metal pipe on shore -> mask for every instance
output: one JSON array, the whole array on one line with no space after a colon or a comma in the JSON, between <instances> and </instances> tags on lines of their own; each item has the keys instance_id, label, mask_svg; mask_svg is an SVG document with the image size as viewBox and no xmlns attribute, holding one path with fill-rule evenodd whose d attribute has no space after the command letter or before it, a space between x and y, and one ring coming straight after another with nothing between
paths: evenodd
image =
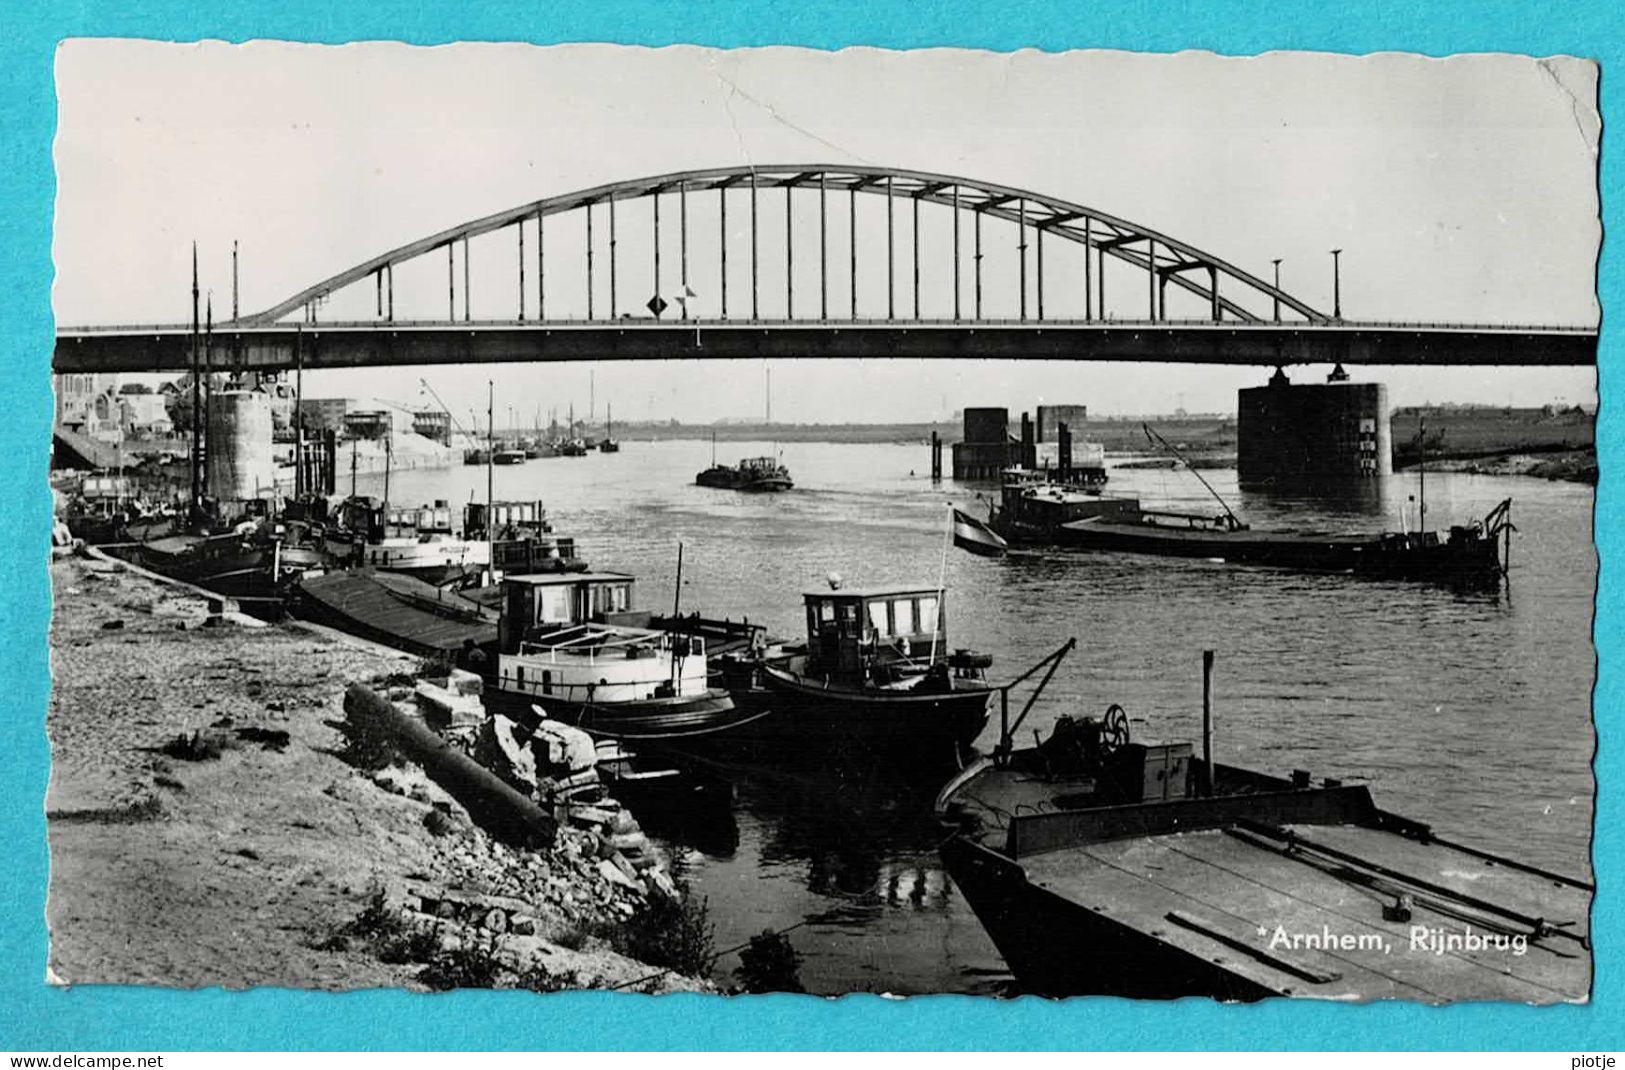
<instances>
[{"instance_id":1,"label":"metal pipe on shore","mask_svg":"<svg viewBox=\"0 0 1625 1070\"><path fill-rule=\"evenodd\" d=\"M426 726L398 710L390 700L363 683L352 683L347 689L343 706L349 719L365 729L384 732L443 789L465 807L473 820L489 833L509 844L530 849L552 847L557 833L557 821L535 803L436 734Z\"/></svg>"}]
</instances>

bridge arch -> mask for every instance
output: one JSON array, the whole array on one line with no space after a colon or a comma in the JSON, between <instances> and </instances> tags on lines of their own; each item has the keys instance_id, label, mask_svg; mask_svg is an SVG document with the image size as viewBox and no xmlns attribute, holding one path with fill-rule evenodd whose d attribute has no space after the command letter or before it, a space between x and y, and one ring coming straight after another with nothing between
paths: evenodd
<instances>
[{"instance_id":1,"label":"bridge arch","mask_svg":"<svg viewBox=\"0 0 1625 1070\"><path fill-rule=\"evenodd\" d=\"M1043 319L1043 238L1049 235L1084 247L1085 319L1107 319L1103 259L1108 256L1139 269L1146 275L1148 320L1166 319L1166 290L1170 284L1205 301L1211 321L1263 322L1287 312L1316 325L1334 321L1299 298L1221 258L1161 232L1093 208L1028 190L951 175L859 165L802 164L737 166L687 171L616 182L534 201L451 227L388 251L320 281L264 311L239 318L239 326L269 325L302 310L311 318L315 306L337 291L373 278L377 282L381 319L386 280L390 291L389 319L393 319L393 271L398 265L464 244L464 309L468 319L467 241L497 231L567 212L587 210L590 236L592 207L609 204L611 233L609 249L612 294L614 283L614 204L653 197L687 195L749 189L753 198L760 190L813 191L820 196L862 193L887 197L888 219L895 203L934 203L955 212L971 214L979 231L982 217L1013 223L1020 230L1021 318L1027 317L1027 238L1037 234L1038 319ZM956 235L955 321L981 321L980 253L973 262L978 281L975 315L960 316L960 270ZM1270 317L1246 306L1237 295L1269 303ZM915 310L919 307L918 249L915 245ZM589 236L586 261L591 280L593 247ZM455 318L455 277L451 276L451 317ZM826 297L815 320L829 320ZM889 260L888 294L895 281L895 269ZM1098 287L1089 279L1092 264Z\"/></svg>"}]
</instances>

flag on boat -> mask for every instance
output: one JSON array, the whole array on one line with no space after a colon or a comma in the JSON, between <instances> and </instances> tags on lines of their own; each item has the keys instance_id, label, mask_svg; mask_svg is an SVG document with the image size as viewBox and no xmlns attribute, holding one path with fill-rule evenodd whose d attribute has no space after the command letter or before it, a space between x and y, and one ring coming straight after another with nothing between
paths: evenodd
<instances>
[{"instance_id":1,"label":"flag on boat","mask_svg":"<svg viewBox=\"0 0 1625 1070\"><path fill-rule=\"evenodd\" d=\"M975 554L993 557L1001 556L1008 550L1008 545L1004 539L984 523L955 508L953 512L953 540L956 546Z\"/></svg>"}]
</instances>

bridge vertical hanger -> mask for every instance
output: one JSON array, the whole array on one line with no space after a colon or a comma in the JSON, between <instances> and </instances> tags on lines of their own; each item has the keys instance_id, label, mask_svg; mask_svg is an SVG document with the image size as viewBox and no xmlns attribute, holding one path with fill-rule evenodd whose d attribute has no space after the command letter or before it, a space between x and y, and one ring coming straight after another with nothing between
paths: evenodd
<instances>
[{"instance_id":1,"label":"bridge vertical hanger","mask_svg":"<svg viewBox=\"0 0 1625 1070\"><path fill-rule=\"evenodd\" d=\"M759 320L758 223L758 187L756 174L753 170L750 177L750 257L751 279L751 318L753 322Z\"/></svg>"},{"instance_id":2,"label":"bridge vertical hanger","mask_svg":"<svg viewBox=\"0 0 1625 1070\"><path fill-rule=\"evenodd\" d=\"M1084 317L1086 323L1093 319L1091 266L1092 262L1092 219L1085 215L1084 224L1083 266L1084 298L1085 296Z\"/></svg>"},{"instance_id":3,"label":"bridge vertical hanger","mask_svg":"<svg viewBox=\"0 0 1625 1070\"><path fill-rule=\"evenodd\" d=\"M660 240L660 195L657 189L652 196L653 207L652 212L652 235L653 257L654 298L659 298L661 291ZM655 312L655 317L660 319L660 312ZM651 302L658 307L658 300Z\"/></svg>"},{"instance_id":4,"label":"bridge vertical hanger","mask_svg":"<svg viewBox=\"0 0 1625 1070\"><path fill-rule=\"evenodd\" d=\"M465 235L463 239L464 299L464 322L471 322L471 266L469 252L469 238Z\"/></svg>"},{"instance_id":5,"label":"bridge vertical hanger","mask_svg":"<svg viewBox=\"0 0 1625 1070\"><path fill-rule=\"evenodd\" d=\"M1027 269L1026 256L1027 244L1025 210L1025 199L1017 197L1018 251L1018 274L1019 318L1024 322L1027 318Z\"/></svg>"},{"instance_id":6,"label":"bridge vertical hanger","mask_svg":"<svg viewBox=\"0 0 1625 1070\"><path fill-rule=\"evenodd\" d=\"M1106 254L1105 247L1101 246L1097 251L1097 306L1099 318L1103 321L1108 319L1106 300Z\"/></svg>"},{"instance_id":7,"label":"bridge vertical hanger","mask_svg":"<svg viewBox=\"0 0 1625 1070\"><path fill-rule=\"evenodd\" d=\"M720 209L719 214L720 308L720 318L727 320L727 284L728 280L727 265L727 185L718 186L718 192Z\"/></svg>"},{"instance_id":8,"label":"bridge vertical hanger","mask_svg":"<svg viewBox=\"0 0 1625 1070\"><path fill-rule=\"evenodd\" d=\"M393 263L385 264L387 304L386 308L388 321L392 323L394 320L393 307Z\"/></svg>"},{"instance_id":9,"label":"bridge vertical hanger","mask_svg":"<svg viewBox=\"0 0 1625 1070\"><path fill-rule=\"evenodd\" d=\"M919 320L921 315L920 306L920 261L919 238L919 210L920 200L917 193L912 200L911 240L912 248L913 319Z\"/></svg>"},{"instance_id":10,"label":"bridge vertical hanger","mask_svg":"<svg viewBox=\"0 0 1625 1070\"><path fill-rule=\"evenodd\" d=\"M688 319L688 308L689 290L687 236L687 185L683 183L679 187L680 272L683 297L681 303L681 318Z\"/></svg>"},{"instance_id":11,"label":"bridge vertical hanger","mask_svg":"<svg viewBox=\"0 0 1625 1070\"><path fill-rule=\"evenodd\" d=\"M895 280L894 216L893 187L892 179L889 174L884 180L886 200L887 224L887 298L888 320L896 321L894 286Z\"/></svg>"},{"instance_id":12,"label":"bridge vertical hanger","mask_svg":"<svg viewBox=\"0 0 1625 1070\"><path fill-rule=\"evenodd\" d=\"M448 242L446 249L447 253L448 287L448 322L455 322L455 270L454 243ZM381 279L380 281L380 301L381 299Z\"/></svg>"},{"instance_id":13,"label":"bridge vertical hanger","mask_svg":"<svg viewBox=\"0 0 1625 1070\"><path fill-rule=\"evenodd\" d=\"M961 312L960 220L959 187L954 185L952 195L952 203L953 285L953 316L955 323L961 319Z\"/></svg>"},{"instance_id":14,"label":"bridge vertical hanger","mask_svg":"<svg viewBox=\"0 0 1625 1070\"><path fill-rule=\"evenodd\" d=\"M973 318L979 321L982 317L982 263L983 259L982 246L982 208L979 206L973 209L973 237L974 289Z\"/></svg>"},{"instance_id":15,"label":"bridge vertical hanger","mask_svg":"<svg viewBox=\"0 0 1625 1070\"><path fill-rule=\"evenodd\" d=\"M820 322L828 321L827 249L827 186L825 173L819 173L820 268Z\"/></svg>"},{"instance_id":16,"label":"bridge vertical hanger","mask_svg":"<svg viewBox=\"0 0 1625 1070\"><path fill-rule=\"evenodd\" d=\"M545 300L545 238L544 223L545 213L539 208L536 213L537 233L537 280L538 286L537 321L546 321Z\"/></svg>"},{"instance_id":17,"label":"bridge vertical hanger","mask_svg":"<svg viewBox=\"0 0 1625 1070\"><path fill-rule=\"evenodd\" d=\"M617 277L617 254L616 200L613 196L608 199L609 233L609 317L612 321L618 318Z\"/></svg>"},{"instance_id":18,"label":"bridge vertical hanger","mask_svg":"<svg viewBox=\"0 0 1625 1070\"><path fill-rule=\"evenodd\" d=\"M786 183L785 188L785 240L786 274L786 308L785 317L788 321L794 318L793 307L793 222L792 215L793 183Z\"/></svg>"},{"instance_id":19,"label":"bridge vertical hanger","mask_svg":"<svg viewBox=\"0 0 1625 1070\"><path fill-rule=\"evenodd\" d=\"M1222 307L1219 295L1219 287L1217 269L1212 265L1208 265L1211 298L1210 303L1210 310L1212 321L1217 323L1222 321Z\"/></svg>"},{"instance_id":20,"label":"bridge vertical hanger","mask_svg":"<svg viewBox=\"0 0 1625 1070\"><path fill-rule=\"evenodd\" d=\"M516 224L518 265L518 319L521 323L525 320L526 306L526 287L524 233L524 220L520 219Z\"/></svg>"},{"instance_id":21,"label":"bridge vertical hanger","mask_svg":"<svg viewBox=\"0 0 1625 1070\"><path fill-rule=\"evenodd\" d=\"M1041 321L1045 319L1044 266L1044 243L1045 227L1038 224L1035 228L1036 288L1035 286L1037 319Z\"/></svg>"},{"instance_id":22,"label":"bridge vertical hanger","mask_svg":"<svg viewBox=\"0 0 1625 1070\"><path fill-rule=\"evenodd\" d=\"M1148 314L1149 322L1156 322L1157 318L1156 295L1156 287L1155 252L1156 244L1154 239L1147 239Z\"/></svg>"},{"instance_id":23,"label":"bridge vertical hanger","mask_svg":"<svg viewBox=\"0 0 1625 1070\"><path fill-rule=\"evenodd\" d=\"M380 268L374 272L376 284L376 302L375 319L383 319L383 291L382 268Z\"/></svg>"},{"instance_id":24,"label":"bridge vertical hanger","mask_svg":"<svg viewBox=\"0 0 1625 1070\"><path fill-rule=\"evenodd\" d=\"M857 187L855 183L849 190L849 243L850 265L850 318L855 321L857 317L857 246L856 205Z\"/></svg>"},{"instance_id":25,"label":"bridge vertical hanger","mask_svg":"<svg viewBox=\"0 0 1625 1070\"><path fill-rule=\"evenodd\" d=\"M584 207L586 224L585 231L587 321L594 321L594 280L593 276L594 260L593 225L592 202L588 201Z\"/></svg>"}]
</instances>

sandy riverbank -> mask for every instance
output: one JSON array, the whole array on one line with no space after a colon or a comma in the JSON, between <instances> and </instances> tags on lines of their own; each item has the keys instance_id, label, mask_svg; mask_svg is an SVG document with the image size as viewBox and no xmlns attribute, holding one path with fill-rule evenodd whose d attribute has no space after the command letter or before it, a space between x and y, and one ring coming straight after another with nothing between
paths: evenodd
<instances>
[{"instance_id":1,"label":"sandy riverbank","mask_svg":"<svg viewBox=\"0 0 1625 1070\"><path fill-rule=\"evenodd\" d=\"M48 722L54 762L49 795L51 971L58 982L244 987L267 985L337 989L490 984L542 988L636 985L639 990L708 990L708 983L669 973L639 984L659 969L613 951L610 934L652 908L643 893L603 876L589 833L565 828L552 850L524 851L494 842L413 765L368 773L341 758L344 685L413 669L415 660L288 627L209 617L204 601L105 561L67 556L54 563L53 693ZM476 921L446 920L448 902L476 905ZM500 926L489 924L492 903L503 906ZM482 974L479 957L502 966Z\"/></svg>"},{"instance_id":2,"label":"sandy riverbank","mask_svg":"<svg viewBox=\"0 0 1625 1070\"><path fill-rule=\"evenodd\" d=\"M1427 470L1503 476L1507 475L1596 484L1599 473L1597 456L1594 448L1535 453L1509 453L1480 456L1428 458Z\"/></svg>"}]
</instances>

